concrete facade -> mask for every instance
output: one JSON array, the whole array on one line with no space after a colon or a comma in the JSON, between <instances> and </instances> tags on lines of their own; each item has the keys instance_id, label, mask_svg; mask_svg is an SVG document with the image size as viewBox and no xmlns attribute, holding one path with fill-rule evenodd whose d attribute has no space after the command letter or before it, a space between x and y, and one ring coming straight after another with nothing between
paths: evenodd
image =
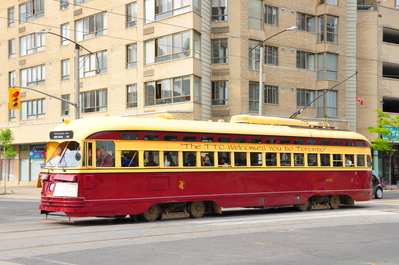
<instances>
[{"instance_id":1,"label":"concrete facade","mask_svg":"<svg viewBox=\"0 0 399 265\"><path fill-rule=\"evenodd\" d=\"M304 106L297 106L297 93L299 89L313 91L315 98L318 92L327 90L357 71L357 75L333 89L338 92L335 105L338 114L326 117L329 125L360 132L372 140L377 136L367 133L367 127L376 125L374 110L381 108L382 97L399 98L398 79L386 78L382 76L383 61L399 65L399 45L383 42L383 27L399 30L399 9L395 9L395 1L385 1L378 5L374 0L369 8L360 10L359 1L307 0L268 0L228 1L227 9L212 7L211 1L181 1L189 4L189 10L163 19L147 21L149 16L157 14L156 1L132 0L92 0L79 4L72 0L61 10L68 1L44 1L44 12L41 16L26 22L20 21L21 6L40 3L40 0L10 0L0 2L0 13L3 21L0 25L0 53L3 62L0 66L0 89L2 94L7 96L11 72L15 73L15 85L21 86L21 70L45 64L45 82L30 87L58 97L70 94L70 101L75 102L75 45L71 42L67 45L61 45L61 37L45 34L44 50L21 56L21 37L43 30L61 35L61 25L69 23L71 40L76 41L76 21L106 12L106 33L77 43L93 53L106 52L106 73L80 77L80 93L107 89L106 106L95 111L80 114L80 118L109 115L136 117L154 117L159 113L169 113L176 119L199 120L229 120L231 116L242 114L258 115L258 110L254 107L251 83L259 85L259 70L250 68L250 57L257 53L249 54L251 41L260 42L287 28L298 25L298 14L305 14L314 19L314 31L300 30L284 32L268 40L264 45L276 48L278 55L278 65L263 64L263 80L265 85L277 87L278 102L263 105L263 115L288 117ZM71 104L68 115L62 115L61 101L28 89L22 89L22 102L45 99L45 114L31 118L22 118L21 110L15 110L15 117L8 111L8 96L0 97L0 129L10 128L14 134L18 155L10 161L12 176L7 180L11 184L27 184L35 182L38 169L33 169L44 162L43 157L32 158L32 150L44 146L50 130L66 119L75 119L75 109ZM165 104L147 105L146 83L182 77L190 76L190 91L189 100ZM151 63L145 62L148 55L148 42L183 32L190 32L190 55L182 58ZM317 78L320 66L325 73L331 70L318 64L318 54L337 54L336 78ZM320 38L319 18L337 17L335 42ZM212 40L228 39L227 63L213 63ZM212 91L212 82L227 82L228 87L224 105L211 104L217 99ZM318 112L318 101L314 107L306 108L298 118L308 121L325 122L324 112ZM314 54L314 69L301 69L297 67L297 52ZM126 28L126 7L132 3L137 3L137 25ZM127 48L129 44L137 44L137 66L126 68ZM137 107L127 107L127 85L137 85ZM263 10L268 6L276 11L277 23L267 24ZM70 59L69 80L61 80L61 60ZM194 34L200 35L200 56L194 56ZM200 78L199 97L196 97L194 78ZM84 60L90 52L80 48L80 59ZM10 11L14 7L14 25L10 25ZM214 13L219 10L225 18L218 21ZM197 3L201 3L200 12L193 12ZM356 96L363 100L364 106L356 102ZM14 45L11 49L8 44L14 39ZM258 18L261 27L254 26ZM331 29L327 27L326 36Z\"/></svg>"}]
</instances>

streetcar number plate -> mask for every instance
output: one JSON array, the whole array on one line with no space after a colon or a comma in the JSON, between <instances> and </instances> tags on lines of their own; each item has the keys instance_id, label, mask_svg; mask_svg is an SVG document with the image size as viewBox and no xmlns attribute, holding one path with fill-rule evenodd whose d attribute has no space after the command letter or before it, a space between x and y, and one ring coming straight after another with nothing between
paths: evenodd
<instances>
[{"instance_id":1,"label":"streetcar number plate","mask_svg":"<svg viewBox=\"0 0 399 265\"><path fill-rule=\"evenodd\" d=\"M73 197L77 197L78 192L78 183L60 183L60 182L56 184L53 196L62 196Z\"/></svg>"}]
</instances>

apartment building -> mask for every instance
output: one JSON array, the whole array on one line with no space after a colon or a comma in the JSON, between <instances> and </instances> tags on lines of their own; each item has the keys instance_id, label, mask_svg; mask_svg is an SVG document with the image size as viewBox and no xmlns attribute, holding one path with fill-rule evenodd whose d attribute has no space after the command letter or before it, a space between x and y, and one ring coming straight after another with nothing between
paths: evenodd
<instances>
[{"instance_id":1,"label":"apartment building","mask_svg":"<svg viewBox=\"0 0 399 265\"><path fill-rule=\"evenodd\" d=\"M399 100L399 92L395 91L395 69L399 64L399 53L395 36L399 29L397 1L313 0L215 0L211 1L187 0L10 0L0 2L1 23L0 52L3 62L0 66L0 91L7 96L8 86L22 86L21 110L8 110L8 97L0 97L0 129L10 128L14 132L17 157L3 162L2 173L8 184L34 184L44 162L44 153L48 132L64 120L100 116L154 117L159 113L170 113L174 119L229 121L231 116L240 114L277 116L286 117L307 106L298 118L308 121L326 122L330 125L363 133L371 140L376 136L368 134L366 127L376 125L371 120L375 116L373 109L384 107L386 112L395 112L395 100ZM259 79L263 79L263 98L259 107ZM356 102L356 96L363 101L363 106ZM357 75L339 84L357 71ZM80 102L78 107L67 102ZM260 61L264 73L260 76ZM264 51L260 60L261 44ZM285 30L294 26L297 30Z\"/></svg>"}]
</instances>

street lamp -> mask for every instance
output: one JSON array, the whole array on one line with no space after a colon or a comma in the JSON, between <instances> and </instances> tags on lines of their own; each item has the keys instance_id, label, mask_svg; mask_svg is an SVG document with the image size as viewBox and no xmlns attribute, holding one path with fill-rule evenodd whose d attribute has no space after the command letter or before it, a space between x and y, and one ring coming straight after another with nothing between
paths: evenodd
<instances>
[{"instance_id":1,"label":"street lamp","mask_svg":"<svg viewBox=\"0 0 399 265\"><path fill-rule=\"evenodd\" d=\"M259 116L262 116L263 112L263 43L272 38L286 31L289 31L297 29L297 26L293 26L288 28L287 28L267 38L256 45L251 49L250 49L249 53L253 52L251 51L253 50L259 46L260 46L260 65L259 84Z\"/></svg>"},{"instance_id":2,"label":"street lamp","mask_svg":"<svg viewBox=\"0 0 399 265\"><path fill-rule=\"evenodd\" d=\"M79 102L80 86L80 80L79 65L80 49L81 47L87 51L91 54L93 54L92 52L83 46L72 40L61 35L49 31L39 30L41 31L36 31L36 34L51 34L67 40L75 44L75 95L75 118L78 119L80 118L79 108L80 106Z\"/></svg>"}]
</instances>

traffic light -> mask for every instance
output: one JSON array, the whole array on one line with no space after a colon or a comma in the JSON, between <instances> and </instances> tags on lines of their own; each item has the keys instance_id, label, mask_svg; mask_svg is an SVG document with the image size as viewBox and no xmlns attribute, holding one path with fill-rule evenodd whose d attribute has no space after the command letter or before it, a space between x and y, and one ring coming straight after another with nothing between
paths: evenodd
<instances>
[{"instance_id":1,"label":"traffic light","mask_svg":"<svg viewBox=\"0 0 399 265\"><path fill-rule=\"evenodd\" d=\"M9 109L20 109L21 102L20 101L20 89L18 88L9 88Z\"/></svg>"}]
</instances>

